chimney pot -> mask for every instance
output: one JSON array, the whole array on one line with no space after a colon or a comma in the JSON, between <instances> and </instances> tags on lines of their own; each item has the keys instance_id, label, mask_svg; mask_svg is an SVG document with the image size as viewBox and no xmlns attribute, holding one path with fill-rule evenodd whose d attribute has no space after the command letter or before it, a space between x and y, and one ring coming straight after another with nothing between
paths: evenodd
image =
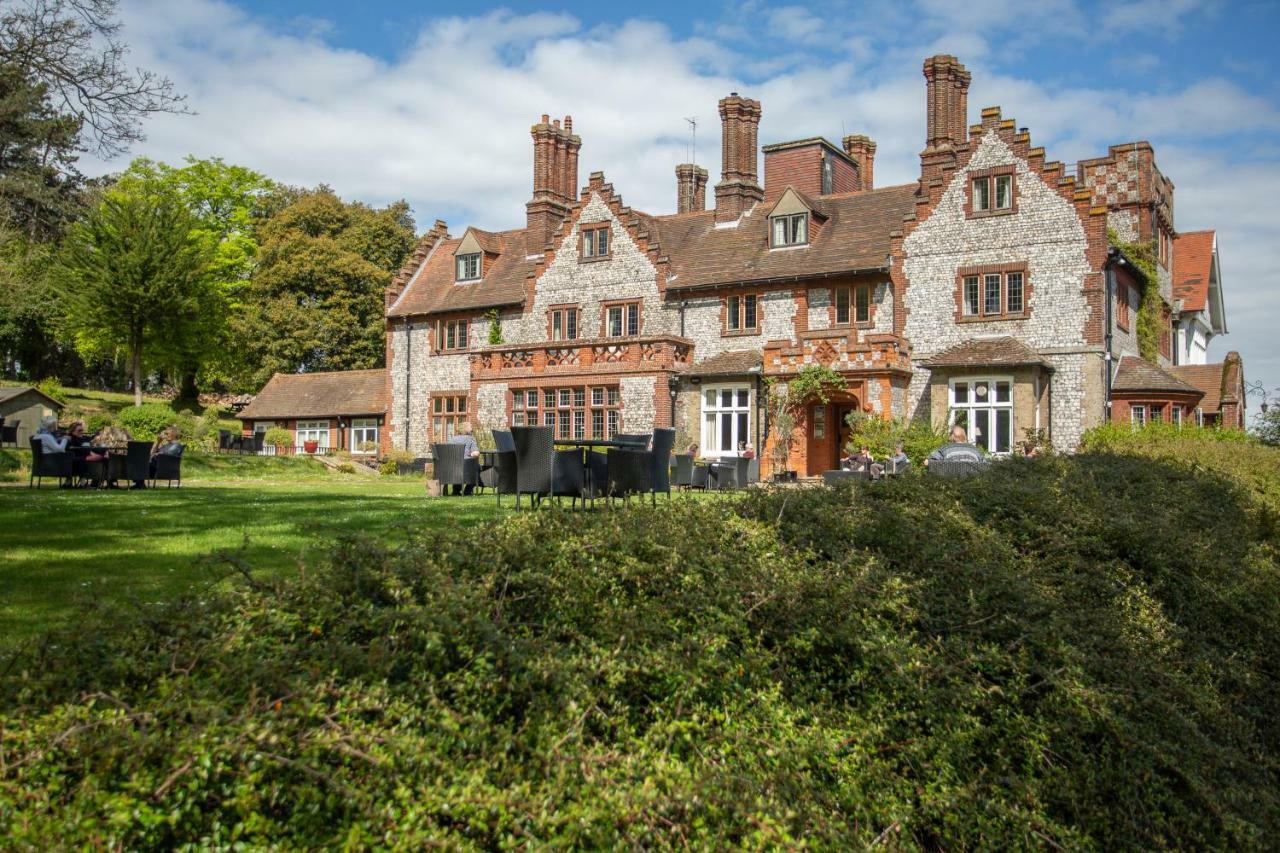
<instances>
[{"instance_id":1,"label":"chimney pot","mask_svg":"<svg viewBox=\"0 0 1280 853\"><path fill-rule=\"evenodd\" d=\"M845 153L859 165L859 189L866 191L874 188L873 172L876 143L867 136L862 134L846 135L841 142Z\"/></svg>"},{"instance_id":2,"label":"chimney pot","mask_svg":"<svg viewBox=\"0 0 1280 853\"><path fill-rule=\"evenodd\" d=\"M572 132L573 122L571 116L566 115L564 119L564 127L567 132Z\"/></svg>"},{"instance_id":3,"label":"chimney pot","mask_svg":"<svg viewBox=\"0 0 1280 853\"><path fill-rule=\"evenodd\" d=\"M716 221L727 222L735 220L756 203L763 199L764 193L758 181L757 160L757 139L761 110L759 101L740 98L736 92L718 102L722 126L722 179L716 186Z\"/></svg>"},{"instance_id":4,"label":"chimney pot","mask_svg":"<svg viewBox=\"0 0 1280 853\"><path fill-rule=\"evenodd\" d=\"M967 141L967 92L971 77L970 73L952 55L936 55L924 60L923 72L927 82L927 132L926 149L936 149L949 148Z\"/></svg>"},{"instance_id":5,"label":"chimney pot","mask_svg":"<svg viewBox=\"0 0 1280 853\"><path fill-rule=\"evenodd\" d=\"M708 179L708 171L693 164L687 163L676 166L677 188L677 213L684 213L705 210L705 192Z\"/></svg>"}]
</instances>

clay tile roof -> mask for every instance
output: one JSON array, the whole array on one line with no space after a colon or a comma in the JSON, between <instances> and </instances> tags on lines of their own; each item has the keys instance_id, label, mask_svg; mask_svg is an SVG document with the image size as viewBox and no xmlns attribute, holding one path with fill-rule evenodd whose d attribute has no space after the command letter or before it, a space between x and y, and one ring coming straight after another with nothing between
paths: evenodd
<instances>
[{"instance_id":1,"label":"clay tile roof","mask_svg":"<svg viewBox=\"0 0 1280 853\"><path fill-rule=\"evenodd\" d=\"M1181 365L1170 368L1173 374L1204 392L1204 396L1200 403L1200 408L1207 413L1215 413L1220 411L1224 399L1230 402L1239 402L1235 398L1240 385L1239 374L1241 363L1238 354L1231 352L1224 362L1200 365Z\"/></svg>"},{"instance_id":2,"label":"clay tile roof","mask_svg":"<svg viewBox=\"0 0 1280 853\"><path fill-rule=\"evenodd\" d=\"M386 410L386 369L368 369L304 374L275 374L247 407L236 415L241 419L282 419L384 414Z\"/></svg>"},{"instance_id":3,"label":"clay tile roof","mask_svg":"<svg viewBox=\"0 0 1280 853\"><path fill-rule=\"evenodd\" d=\"M1112 383L1112 390L1120 392L1131 391L1160 391L1184 393L1201 393L1201 389L1138 356L1126 355L1121 358Z\"/></svg>"},{"instance_id":4,"label":"clay tile roof","mask_svg":"<svg viewBox=\"0 0 1280 853\"><path fill-rule=\"evenodd\" d=\"M487 253L496 254L496 258L485 260L482 280L465 284L457 284L454 253L461 241L461 237L442 240L431 252L407 284L404 293L387 313L391 317L495 307L523 303L525 279L534 268L537 261L527 260L526 229L497 232L483 232L472 230Z\"/></svg>"},{"instance_id":5,"label":"clay tile roof","mask_svg":"<svg viewBox=\"0 0 1280 853\"><path fill-rule=\"evenodd\" d=\"M1173 298L1182 300L1183 310L1202 311L1206 309L1214 250L1215 234L1213 230L1180 233L1174 240L1173 279Z\"/></svg>"},{"instance_id":6,"label":"clay tile roof","mask_svg":"<svg viewBox=\"0 0 1280 853\"><path fill-rule=\"evenodd\" d=\"M728 351L704 359L686 368L686 372L691 375L702 376L721 376L746 374L759 369L762 364L762 354L757 351Z\"/></svg>"},{"instance_id":7,"label":"clay tile roof","mask_svg":"<svg viewBox=\"0 0 1280 853\"><path fill-rule=\"evenodd\" d=\"M761 203L735 227L716 228L714 210L654 218L661 249L671 260L669 291L709 285L814 276L883 268L890 251L890 232L901 229L904 217L914 212L916 184L860 192L837 194L808 200L812 210L826 218L806 248L771 250L769 244L767 206Z\"/></svg>"},{"instance_id":8,"label":"clay tile roof","mask_svg":"<svg viewBox=\"0 0 1280 853\"><path fill-rule=\"evenodd\" d=\"M1048 363L1037 353L1025 344L1012 337L972 339L947 349L924 361L923 365L931 368L942 367L1046 365Z\"/></svg>"}]
</instances>

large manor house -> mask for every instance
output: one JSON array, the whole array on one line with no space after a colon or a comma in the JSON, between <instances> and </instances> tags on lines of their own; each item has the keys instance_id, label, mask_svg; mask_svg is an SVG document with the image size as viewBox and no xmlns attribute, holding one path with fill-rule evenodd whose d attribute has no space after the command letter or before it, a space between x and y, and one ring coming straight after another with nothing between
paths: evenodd
<instances>
[{"instance_id":1,"label":"large manor house","mask_svg":"<svg viewBox=\"0 0 1280 853\"><path fill-rule=\"evenodd\" d=\"M797 420L788 467L809 476L837 466L841 425L850 414L964 423L973 441L995 455L1015 452L1034 435L1071 451L1087 429L1105 421L1243 424L1243 366L1234 352L1219 364L1206 364L1209 340L1227 331L1215 233L1176 230L1173 183L1159 170L1149 142L1127 142L1069 168L1033 144L1030 133L993 106L972 125L966 99L971 75L954 57L940 54L924 61L926 124L918 180L885 188L875 184L876 143L864 135L846 135L839 146L819 136L757 146L762 103L733 93L718 102L722 133L720 179L710 188L708 170L692 163L675 166L675 213L654 214L632 209L601 171L579 184L580 138L569 118L532 125L532 190L522 228L494 232L435 221L386 293L386 370L275 377L241 417L257 430L279 422L326 447L403 449L423 457L465 420L481 429L524 424L551 425L559 437L589 438L675 426L682 445L696 441L703 456L735 456L750 444L767 460L774 431L764 402L770 382L786 382L811 365L824 365L846 379L847 393L809 406ZM1149 280L1133 248L1147 244L1156 279ZM1142 299L1159 301L1139 329Z\"/></svg>"}]
</instances>

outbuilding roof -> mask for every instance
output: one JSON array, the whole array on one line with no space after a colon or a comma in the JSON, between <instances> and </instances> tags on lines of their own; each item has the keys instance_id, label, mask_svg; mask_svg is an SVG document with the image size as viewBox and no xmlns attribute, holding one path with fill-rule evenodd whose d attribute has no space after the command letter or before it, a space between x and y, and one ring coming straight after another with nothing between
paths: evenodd
<instances>
[{"instance_id":1,"label":"outbuilding roof","mask_svg":"<svg viewBox=\"0 0 1280 853\"><path fill-rule=\"evenodd\" d=\"M1201 389L1139 356L1127 355L1121 357L1112 382L1112 392L1126 392L1151 391L1202 394Z\"/></svg>"},{"instance_id":2,"label":"outbuilding roof","mask_svg":"<svg viewBox=\"0 0 1280 853\"><path fill-rule=\"evenodd\" d=\"M1045 359L1027 345L1013 337L976 338L951 347L923 361L923 365L930 368L953 367L1019 366L1033 365L1049 366Z\"/></svg>"},{"instance_id":3,"label":"outbuilding roof","mask_svg":"<svg viewBox=\"0 0 1280 853\"><path fill-rule=\"evenodd\" d=\"M49 406L58 410L64 408L63 404L33 386L14 386L0 387L0 403L13 399L27 393L33 393L43 399Z\"/></svg>"},{"instance_id":4,"label":"outbuilding roof","mask_svg":"<svg viewBox=\"0 0 1280 853\"><path fill-rule=\"evenodd\" d=\"M248 406L235 416L243 420L308 418L383 414L386 410L386 369L361 370L299 374L276 373Z\"/></svg>"}]
</instances>

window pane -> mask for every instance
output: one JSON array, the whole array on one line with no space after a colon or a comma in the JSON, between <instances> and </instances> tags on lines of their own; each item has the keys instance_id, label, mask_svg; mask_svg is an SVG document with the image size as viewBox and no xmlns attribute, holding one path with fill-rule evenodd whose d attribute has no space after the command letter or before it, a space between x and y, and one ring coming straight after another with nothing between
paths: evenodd
<instances>
[{"instance_id":1,"label":"window pane","mask_svg":"<svg viewBox=\"0 0 1280 853\"><path fill-rule=\"evenodd\" d=\"M985 284L984 305L984 314L999 314L1001 302L1000 295L1000 282L1001 276L998 274L989 274L984 277Z\"/></svg>"},{"instance_id":2,"label":"window pane","mask_svg":"<svg viewBox=\"0 0 1280 853\"><path fill-rule=\"evenodd\" d=\"M439 397L436 397L433 402L434 411L438 413L442 412L443 408L443 398Z\"/></svg>"},{"instance_id":3,"label":"window pane","mask_svg":"<svg viewBox=\"0 0 1280 853\"><path fill-rule=\"evenodd\" d=\"M1011 452L1012 418L1012 409L1000 409L995 411L996 425L996 431L994 452L1001 453Z\"/></svg>"},{"instance_id":4,"label":"window pane","mask_svg":"<svg viewBox=\"0 0 1280 853\"><path fill-rule=\"evenodd\" d=\"M958 382L954 384L953 399L955 403L964 403L968 402L968 383Z\"/></svg>"},{"instance_id":5,"label":"window pane","mask_svg":"<svg viewBox=\"0 0 1280 853\"><path fill-rule=\"evenodd\" d=\"M723 390L720 394L720 404L722 408L732 408L734 395L733 390Z\"/></svg>"},{"instance_id":6,"label":"window pane","mask_svg":"<svg viewBox=\"0 0 1280 853\"><path fill-rule=\"evenodd\" d=\"M607 255L609 251L609 228L600 228L596 233L598 237L598 248L597 255L602 256Z\"/></svg>"},{"instance_id":7,"label":"window pane","mask_svg":"<svg viewBox=\"0 0 1280 853\"><path fill-rule=\"evenodd\" d=\"M746 389L740 389L737 393L737 404L739 407L746 408L749 406L749 391Z\"/></svg>"},{"instance_id":8,"label":"window pane","mask_svg":"<svg viewBox=\"0 0 1280 853\"><path fill-rule=\"evenodd\" d=\"M616 387L611 387L607 389L608 397L608 405L615 406L619 404L619 389Z\"/></svg>"},{"instance_id":9,"label":"window pane","mask_svg":"<svg viewBox=\"0 0 1280 853\"><path fill-rule=\"evenodd\" d=\"M587 258L591 258L595 256L595 243L593 233L589 230L583 230L582 246L583 256Z\"/></svg>"},{"instance_id":10,"label":"window pane","mask_svg":"<svg viewBox=\"0 0 1280 853\"><path fill-rule=\"evenodd\" d=\"M538 400L538 392L532 389L527 391L527 408L536 408Z\"/></svg>"},{"instance_id":11,"label":"window pane","mask_svg":"<svg viewBox=\"0 0 1280 853\"><path fill-rule=\"evenodd\" d=\"M604 389L598 387L592 389L592 405L596 406L600 406L604 404Z\"/></svg>"},{"instance_id":12,"label":"window pane","mask_svg":"<svg viewBox=\"0 0 1280 853\"><path fill-rule=\"evenodd\" d=\"M522 412L513 412L512 417L512 426L521 426L525 425L525 414Z\"/></svg>"},{"instance_id":13,"label":"window pane","mask_svg":"<svg viewBox=\"0 0 1280 853\"><path fill-rule=\"evenodd\" d=\"M592 411L592 438L599 438L603 436L604 432L604 412L599 410Z\"/></svg>"},{"instance_id":14,"label":"window pane","mask_svg":"<svg viewBox=\"0 0 1280 853\"><path fill-rule=\"evenodd\" d=\"M468 325L467 321L460 321L458 325L458 347L464 349L468 347Z\"/></svg>"},{"instance_id":15,"label":"window pane","mask_svg":"<svg viewBox=\"0 0 1280 853\"><path fill-rule=\"evenodd\" d=\"M512 406L513 410L522 410L524 406L524 393L518 391L513 394L512 401Z\"/></svg>"},{"instance_id":16,"label":"window pane","mask_svg":"<svg viewBox=\"0 0 1280 853\"><path fill-rule=\"evenodd\" d=\"M736 331L739 327L739 318L740 300L738 296L729 296L727 299L726 314L726 321L727 329Z\"/></svg>"},{"instance_id":17,"label":"window pane","mask_svg":"<svg viewBox=\"0 0 1280 853\"><path fill-rule=\"evenodd\" d=\"M792 217L792 243L797 245L807 243L807 214L798 214Z\"/></svg>"},{"instance_id":18,"label":"window pane","mask_svg":"<svg viewBox=\"0 0 1280 853\"><path fill-rule=\"evenodd\" d=\"M870 292L868 287L858 287L855 291L856 296L855 313L856 322L869 322L869 300Z\"/></svg>"},{"instance_id":19,"label":"window pane","mask_svg":"<svg viewBox=\"0 0 1280 853\"><path fill-rule=\"evenodd\" d=\"M613 337L622 336L622 308L619 306L609 307L607 314L608 320L608 335Z\"/></svg>"},{"instance_id":20,"label":"window pane","mask_svg":"<svg viewBox=\"0 0 1280 853\"><path fill-rule=\"evenodd\" d=\"M1023 310L1023 274L1020 272L1011 272L1007 274L1006 282L1007 292L1007 309L1009 313L1021 313Z\"/></svg>"},{"instance_id":21,"label":"window pane","mask_svg":"<svg viewBox=\"0 0 1280 853\"><path fill-rule=\"evenodd\" d=\"M452 349L456 348L456 341L455 337L456 331L456 326L452 323L448 323L446 326L446 338L445 349Z\"/></svg>"},{"instance_id":22,"label":"window pane","mask_svg":"<svg viewBox=\"0 0 1280 853\"><path fill-rule=\"evenodd\" d=\"M743 298L744 310L744 316L743 327L747 329L753 329L757 327L756 306L756 301L757 297L754 295L748 295Z\"/></svg>"},{"instance_id":23,"label":"window pane","mask_svg":"<svg viewBox=\"0 0 1280 853\"><path fill-rule=\"evenodd\" d=\"M579 408L585 406L585 389L581 388L576 388L574 391L574 406Z\"/></svg>"},{"instance_id":24,"label":"window pane","mask_svg":"<svg viewBox=\"0 0 1280 853\"><path fill-rule=\"evenodd\" d=\"M968 409L953 409L951 413L951 420L952 424L960 426L968 432L970 419Z\"/></svg>"},{"instance_id":25,"label":"window pane","mask_svg":"<svg viewBox=\"0 0 1280 853\"><path fill-rule=\"evenodd\" d=\"M556 404L556 396L555 391L549 389L544 391L543 396L543 404L545 408L553 408Z\"/></svg>"},{"instance_id":26,"label":"window pane","mask_svg":"<svg viewBox=\"0 0 1280 853\"><path fill-rule=\"evenodd\" d=\"M457 403L456 408L459 413L465 413L467 409L467 397L463 396L457 397Z\"/></svg>"},{"instance_id":27,"label":"window pane","mask_svg":"<svg viewBox=\"0 0 1280 853\"><path fill-rule=\"evenodd\" d=\"M561 389L559 392L559 406L566 408L570 406L571 393L569 389Z\"/></svg>"},{"instance_id":28,"label":"window pane","mask_svg":"<svg viewBox=\"0 0 1280 853\"><path fill-rule=\"evenodd\" d=\"M725 412L720 415L720 432L718 446L721 451L730 451L734 449L732 440L733 422L734 417L731 413Z\"/></svg>"},{"instance_id":29,"label":"window pane","mask_svg":"<svg viewBox=\"0 0 1280 853\"><path fill-rule=\"evenodd\" d=\"M975 211L984 211L990 209L990 184L988 178L978 178L973 180L972 185L972 209Z\"/></svg>"},{"instance_id":30,"label":"window pane","mask_svg":"<svg viewBox=\"0 0 1280 853\"><path fill-rule=\"evenodd\" d=\"M546 411L543 415L543 425L555 427L556 422L556 413L553 411Z\"/></svg>"},{"instance_id":31,"label":"window pane","mask_svg":"<svg viewBox=\"0 0 1280 853\"><path fill-rule=\"evenodd\" d=\"M973 417L973 423L970 433L971 441L982 449L991 450L990 444L991 440L990 429L990 409L974 409L972 413Z\"/></svg>"},{"instance_id":32,"label":"window pane","mask_svg":"<svg viewBox=\"0 0 1280 853\"><path fill-rule=\"evenodd\" d=\"M703 439L701 449L704 450L715 448L718 444L717 431L716 433L717 418L716 414L709 412L704 414L704 422Z\"/></svg>"},{"instance_id":33,"label":"window pane","mask_svg":"<svg viewBox=\"0 0 1280 853\"><path fill-rule=\"evenodd\" d=\"M580 410L573 413L574 419L574 437L580 439L585 437L585 412Z\"/></svg>"},{"instance_id":34,"label":"window pane","mask_svg":"<svg viewBox=\"0 0 1280 853\"><path fill-rule=\"evenodd\" d=\"M551 336L552 340L560 340L562 337L562 313L559 311L553 311L551 314Z\"/></svg>"},{"instance_id":35,"label":"window pane","mask_svg":"<svg viewBox=\"0 0 1280 853\"><path fill-rule=\"evenodd\" d=\"M1151 423L1160 423L1163 419L1163 406L1152 406L1150 410L1150 419Z\"/></svg>"},{"instance_id":36,"label":"window pane","mask_svg":"<svg viewBox=\"0 0 1280 853\"><path fill-rule=\"evenodd\" d=\"M775 246L783 246L787 244L787 230L785 217L777 217L773 219L773 235L772 244Z\"/></svg>"},{"instance_id":37,"label":"window pane","mask_svg":"<svg viewBox=\"0 0 1280 853\"><path fill-rule=\"evenodd\" d=\"M611 439L615 437L618 431L619 423L619 416L617 410L609 410L607 413L607 437Z\"/></svg>"},{"instance_id":38,"label":"window pane","mask_svg":"<svg viewBox=\"0 0 1280 853\"><path fill-rule=\"evenodd\" d=\"M850 316L850 297L848 288L837 288L835 292L836 318L836 323L848 323Z\"/></svg>"},{"instance_id":39,"label":"window pane","mask_svg":"<svg viewBox=\"0 0 1280 853\"><path fill-rule=\"evenodd\" d=\"M977 403L985 403L989 402L989 384L983 381L973 383L974 398Z\"/></svg>"},{"instance_id":40,"label":"window pane","mask_svg":"<svg viewBox=\"0 0 1280 853\"><path fill-rule=\"evenodd\" d=\"M996 208L1001 209L1009 209L1012 205L1012 175L1002 175L995 178L996 190Z\"/></svg>"},{"instance_id":41,"label":"window pane","mask_svg":"<svg viewBox=\"0 0 1280 853\"><path fill-rule=\"evenodd\" d=\"M562 438L569 438L570 426L570 413L566 412L559 415L558 422L557 437Z\"/></svg>"},{"instance_id":42,"label":"window pane","mask_svg":"<svg viewBox=\"0 0 1280 853\"><path fill-rule=\"evenodd\" d=\"M638 324L639 306L634 304L627 306L627 335L638 335Z\"/></svg>"},{"instance_id":43,"label":"window pane","mask_svg":"<svg viewBox=\"0 0 1280 853\"><path fill-rule=\"evenodd\" d=\"M455 398L451 397L447 397L445 400L445 408L446 412L451 413L455 412Z\"/></svg>"},{"instance_id":44,"label":"window pane","mask_svg":"<svg viewBox=\"0 0 1280 853\"><path fill-rule=\"evenodd\" d=\"M576 339L577 335L577 309L569 309L565 312L566 316L565 326L566 324L566 339Z\"/></svg>"},{"instance_id":45,"label":"window pane","mask_svg":"<svg viewBox=\"0 0 1280 853\"><path fill-rule=\"evenodd\" d=\"M748 421L748 414L740 411L737 415L737 428L735 436L735 448L739 448L743 444L749 440Z\"/></svg>"},{"instance_id":46,"label":"window pane","mask_svg":"<svg viewBox=\"0 0 1280 853\"><path fill-rule=\"evenodd\" d=\"M963 311L965 315L977 315L979 312L979 281L977 276L969 276L964 278L964 290Z\"/></svg>"},{"instance_id":47,"label":"window pane","mask_svg":"<svg viewBox=\"0 0 1280 853\"><path fill-rule=\"evenodd\" d=\"M717 402L717 392L713 389L709 389L705 391L705 407L711 409L716 408Z\"/></svg>"},{"instance_id":48,"label":"window pane","mask_svg":"<svg viewBox=\"0 0 1280 853\"><path fill-rule=\"evenodd\" d=\"M996 402L1000 402L1005 403L1010 402L1010 394L1011 388L1010 383L1006 382L995 382L996 394L995 398Z\"/></svg>"}]
</instances>

